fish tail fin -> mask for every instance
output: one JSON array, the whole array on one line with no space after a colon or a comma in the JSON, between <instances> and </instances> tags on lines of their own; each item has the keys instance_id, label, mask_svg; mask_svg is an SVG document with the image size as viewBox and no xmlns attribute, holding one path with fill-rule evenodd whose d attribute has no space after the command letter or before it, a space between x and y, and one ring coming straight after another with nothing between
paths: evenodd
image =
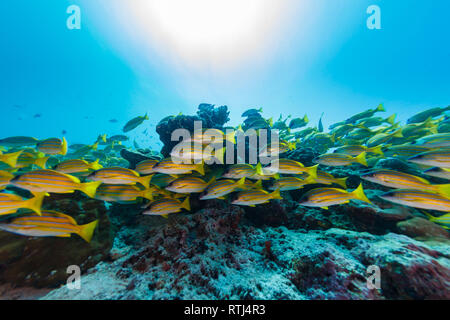
<instances>
[{"instance_id":1,"label":"fish tail fin","mask_svg":"<svg viewBox=\"0 0 450 320\"><path fill-rule=\"evenodd\" d=\"M151 189L145 189L147 190L143 190L142 195L142 197L151 201L153 201L153 191L155 190Z\"/></svg>"},{"instance_id":2,"label":"fish tail fin","mask_svg":"<svg viewBox=\"0 0 450 320\"><path fill-rule=\"evenodd\" d=\"M272 200L273 199L284 199L281 196L279 188L277 189L273 192L270 195Z\"/></svg>"},{"instance_id":3,"label":"fish tail fin","mask_svg":"<svg viewBox=\"0 0 450 320\"><path fill-rule=\"evenodd\" d=\"M260 175L264 175L262 168L262 165L259 161L255 168L257 174Z\"/></svg>"},{"instance_id":4,"label":"fish tail fin","mask_svg":"<svg viewBox=\"0 0 450 320\"><path fill-rule=\"evenodd\" d=\"M235 183L235 187L237 188L241 187L245 185L245 177L243 177L240 179Z\"/></svg>"},{"instance_id":5,"label":"fish tail fin","mask_svg":"<svg viewBox=\"0 0 450 320\"><path fill-rule=\"evenodd\" d=\"M303 118L303 121L306 123L310 122L309 121L309 120L306 114L305 115Z\"/></svg>"},{"instance_id":6,"label":"fish tail fin","mask_svg":"<svg viewBox=\"0 0 450 320\"><path fill-rule=\"evenodd\" d=\"M386 111L383 104L379 104L377 108L376 107L376 111L382 112L380 111Z\"/></svg>"},{"instance_id":7,"label":"fish tail fin","mask_svg":"<svg viewBox=\"0 0 450 320\"><path fill-rule=\"evenodd\" d=\"M98 220L93 221L93 222L83 225L80 226L80 230L77 234L87 242L90 243L91 240L93 236L95 230L98 224Z\"/></svg>"},{"instance_id":8,"label":"fish tail fin","mask_svg":"<svg viewBox=\"0 0 450 320\"><path fill-rule=\"evenodd\" d=\"M424 210L419 210L424 214L425 214L430 221L433 221L437 218L426 211Z\"/></svg>"},{"instance_id":9,"label":"fish tail fin","mask_svg":"<svg viewBox=\"0 0 450 320\"><path fill-rule=\"evenodd\" d=\"M288 142L288 146L289 150L293 150L297 148L296 147L297 141L293 142Z\"/></svg>"},{"instance_id":10,"label":"fish tail fin","mask_svg":"<svg viewBox=\"0 0 450 320\"><path fill-rule=\"evenodd\" d=\"M399 129L392 134L392 137L401 138L403 138L402 129L401 127L400 129Z\"/></svg>"},{"instance_id":11,"label":"fish tail fin","mask_svg":"<svg viewBox=\"0 0 450 320\"><path fill-rule=\"evenodd\" d=\"M154 174L149 174L151 175L144 176L140 178L139 182L146 188L150 188L150 183L152 178Z\"/></svg>"},{"instance_id":12,"label":"fish tail fin","mask_svg":"<svg viewBox=\"0 0 450 320\"><path fill-rule=\"evenodd\" d=\"M370 204L372 204L371 202L366 196L364 192L362 184L360 184L355 190L351 192L351 195L356 199L366 202Z\"/></svg>"},{"instance_id":13,"label":"fish tail fin","mask_svg":"<svg viewBox=\"0 0 450 320\"><path fill-rule=\"evenodd\" d=\"M98 170L104 167L99 163L99 159L96 159L95 161L90 164L91 169L96 170Z\"/></svg>"},{"instance_id":14,"label":"fish tail fin","mask_svg":"<svg viewBox=\"0 0 450 320\"><path fill-rule=\"evenodd\" d=\"M233 144L235 144L236 143L235 138L236 131L232 130L234 131L228 132L230 133L225 134L225 140L231 142Z\"/></svg>"},{"instance_id":15,"label":"fish tail fin","mask_svg":"<svg viewBox=\"0 0 450 320\"><path fill-rule=\"evenodd\" d=\"M263 188L262 184L262 180L258 180L257 182L253 184L253 187L257 189L261 189Z\"/></svg>"},{"instance_id":16,"label":"fish tail fin","mask_svg":"<svg viewBox=\"0 0 450 320\"><path fill-rule=\"evenodd\" d=\"M191 211L190 202L189 196L185 198L183 202L182 202L180 206L188 211Z\"/></svg>"},{"instance_id":17,"label":"fish tail fin","mask_svg":"<svg viewBox=\"0 0 450 320\"><path fill-rule=\"evenodd\" d=\"M368 165L366 159L366 152L362 152L362 153L355 157L354 160L354 161L363 165L367 167Z\"/></svg>"},{"instance_id":18,"label":"fish tail fin","mask_svg":"<svg viewBox=\"0 0 450 320\"><path fill-rule=\"evenodd\" d=\"M86 194L88 197L93 198L95 197L96 191L97 189L101 184L103 182L99 181L92 181L94 182L81 183L79 187L79 190Z\"/></svg>"},{"instance_id":19,"label":"fish tail fin","mask_svg":"<svg viewBox=\"0 0 450 320\"><path fill-rule=\"evenodd\" d=\"M258 110L258 112L262 113L263 112L263 108L261 106Z\"/></svg>"},{"instance_id":20,"label":"fish tail fin","mask_svg":"<svg viewBox=\"0 0 450 320\"><path fill-rule=\"evenodd\" d=\"M34 197L28 200L27 199L26 208L27 208L35 212L40 216L42 215L41 213L41 209L43 202L44 199L47 193L33 193Z\"/></svg>"},{"instance_id":21,"label":"fish tail fin","mask_svg":"<svg viewBox=\"0 0 450 320\"><path fill-rule=\"evenodd\" d=\"M216 149L213 155L213 156L219 163L220 164L224 164L224 160L225 148L223 147L218 150Z\"/></svg>"},{"instance_id":22,"label":"fish tail fin","mask_svg":"<svg viewBox=\"0 0 450 320\"><path fill-rule=\"evenodd\" d=\"M40 168L45 169L46 169L46 164L48 160L51 157L49 156L45 157L39 158L34 161L34 164Z\"/></svg>"},{"instance_id":23,"label":"fish tail fin","mask_svg":"<svg viewBox=\"0 0 450 320\"><path fill-rule=\"evenodd\" d=\"M146 113L144 117L144 120L149 120L148 114Z\"/></svg>"},{"instance_id":24,"label":"fish tail fin","mask_svg":"<svg viewBox=\"0 0 450 320\"><path fill-rule=\"evenodd\" d=\"M203 176L205 175L204 166L204 164L202 163L200 164L198 164L196 165L194 170L201 174Z\"/></svg>"},{"instance_id":25,"label":"fish tail fin","mask_svg":"<svg viewBox=\"0 0 450 320\"><path fill-rule=\"evenodd\" d=\"M313 184L317 183L316 179L309 175L310 176L308 176L303 180L304 184Z\"/></svg>"},{"instance_id":26,"label":"fish tail fin","mask_svg":"<svg viewBox=\"0 0 450 320\"><path fill-rule=\"evenodd\" d=\"M382 150L383 146L381 145L377 146L371 148L367 148L366 152L370 152L381 155L382 156L384 156L384 154Z\"/></svg>"},{"instance_id":27,"label":"fish tail fin","mask_svg":"<svg viewBox=\"0 0 450 320\"><path fill-rule=\"evenodd\" d=\"M450 184L439 184L441 185L436 185L437 192L442 195L446 197L446 198L450 198Z\"/></svg>"},{"instance_id":28,"label":"fish tail fin","mask_svg":"<svg viewBox=\"0 0 450 320\"><path fill-rule=\"evenodd\" d=\"M387 122L392 125L394 125L395 120L396 116L395 112L394 114L393 114L387 118L386 117L386 122Z\"/></svg>"},{"instance_id":29,"label":"fish tail fin","mask_svg":"<svg viewBox=\"0 0 450 320\"><path fill-rule=\"evenodd\" d=\"M98 141L94 143L91 147L93 150L97 150L98 148Z\"/></svg>"},{"instance_id":30,"label":"fish tail fin","mask_svg":"<svg viewBox=\"0 0 450 320\"><path fill-rule=\"evenodd\" d=\"M68 145L66 140L65 137L63 137L62 142L61 155L66 155L68 150Z\"/></svg>"},{"instance_id":31,"label":"fish tail fin","mask_svg":"<svg viewBox=\"0 0 450 320\"><path fill-rule=\"evenodd\" d=\"M11 167L14 168L17 166L17 162L19 157L22 153L24 151L20 151L18 152L11 153L7 154L4 154L1 161L7 164Z\"/></svg>"},{"instance_id":32,"label":"fish tail fin","mask_svg":"<svg viewBox=\"0 0 450 320\"><path fill-rule=\"evenodd\" d=\"M318 164L310 167L305 167L305 170L311 178L316 179L317 179L317 170L319 165Z\"/></svg>"},{"instance_id":33,"label":"fish tail fin","mask_svg":"<svg viewBox=\"0 0 450 320\"><path fill-rule=\"evenodd\" d=\"M347 185L346 182L348 178L349 177L344 177L346 178L336 178L335 182L337 182L335 183L341 186L345 189L347 189Z\"/></svg>"},{"instance_id":34,"label":"fish tail fin","mask_svg":"<svg viewBox=\"0 0 450 320\"><path fill-rule=\"evenodd\" d=\"M207 186L208 186L215 182L216 181L216 177L214 176L207 182Z\"/></svg>"}]
</instances>

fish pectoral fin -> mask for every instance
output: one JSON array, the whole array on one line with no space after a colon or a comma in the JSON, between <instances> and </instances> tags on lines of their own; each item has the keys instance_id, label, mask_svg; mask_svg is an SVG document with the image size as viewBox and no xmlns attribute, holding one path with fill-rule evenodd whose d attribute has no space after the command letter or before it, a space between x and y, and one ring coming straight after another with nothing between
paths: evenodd
<instances>
[{"instance_id":1,"label":"fish pectoral fin","mask_svg":"<svg viewBox=\"0 0 450 320\"><path fill-rule=\"evenodd\" d=\"M168 219L168 214L164 214L160 216L164 217L162 218Z\"/></svg>"},{"instance_id":2,"label":"fish pectoral fin","mask_svg":"<svg viewBox=\"0 0 450 320\"><path fill-rule=\"evenodd\" d=\"M320 207L323 209L328 210L330 208L326 207Z\"/></svg>"}]
</instances>

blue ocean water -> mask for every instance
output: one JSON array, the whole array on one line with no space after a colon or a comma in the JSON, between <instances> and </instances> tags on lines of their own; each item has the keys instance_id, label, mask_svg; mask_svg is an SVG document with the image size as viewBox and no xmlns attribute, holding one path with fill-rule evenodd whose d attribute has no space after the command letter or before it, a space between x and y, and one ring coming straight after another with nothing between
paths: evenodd
<instances>
[{"instance_id":1,"label":"blue ocean water","mask_svg":"<svg viewBox=\"0 0 450 320\"><path fill-rule=\"evenodd\" d=\"M148 113L153 126L163 117L181 112L185 114L193 113L201 102L229 106L232 126L242 121L239 114L251 107L263 107L265 117L277 119L280 114L298 116L307 113L312 123L316 123L324 111L324 126L381 103L402 119L425 108L443 106L448 103L450 83L448 75L450 68L447 16L450 9L449 1L347 1L337 3L333 1L280 1L279 16L272 17L266 12L260 13L265 20L255 27L265 33L261 46L247 49L245 58L239 59L244 43L238 41L238 33L232 35L224 47L217 46L216 51L207 48L220 42L213 34L202 42L190 44L200 47L187 58L165 42L149 37L146 31L156 26L139 23L135 15L140 10L150 21L155 8L120 0L34 1L3 1L0 6L2 49L0 53L1 86L3 118L0 136L29 135L41 139L62 135L63 129L69 143L91 143L99 133L116 134L130 118ZM366 25L368 7L375 4L381 8L381 30L369 30ZM66 23L70 15L66 11L70 5L78 5L81 11L81 29L68 30ZM133 134L143 146L158 147L158 135L142 136L142 130ZM201 11L202 2L194 1L191 6L199 5L200 11L194 18L209 24L218 12ZM165 38L173 26L161 25L157 39ZM178 5L174 1L167 14L180 18ZM225 19L232 29L233 11ZM237 56L232 65L224 67L231 56ZM187 60L196 54L202 57L201 61ZM252 39L262 36L256 32L248 36ZM245 32L246 24L235 27ZM117 119L118 123L110 123L109 119ZM237 45L233 45L233 35L237 40ZM269 0L268 8L275 5Z\"/></svg>"}]
</instances>

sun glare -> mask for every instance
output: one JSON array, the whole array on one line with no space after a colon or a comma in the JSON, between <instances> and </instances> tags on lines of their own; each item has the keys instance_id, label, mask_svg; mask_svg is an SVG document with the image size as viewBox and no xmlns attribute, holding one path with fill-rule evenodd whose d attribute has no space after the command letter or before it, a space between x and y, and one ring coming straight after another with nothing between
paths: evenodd
<instances>
[{"instance_id":1,"label":"sun glare","mask_svg":"<svg viewBox=\"0 0 450 320\"><path fill-rule=\"evenodd\" d=\"M267 49L285 12L285 5L287 1L273 0L144 0L136 0L131 2L129 7L138 27L144 31L143 35L152 41L152 47L168 58L174 59L180 62L198 66L220 66L228 68Z\"/></svg>"}]
</instances>

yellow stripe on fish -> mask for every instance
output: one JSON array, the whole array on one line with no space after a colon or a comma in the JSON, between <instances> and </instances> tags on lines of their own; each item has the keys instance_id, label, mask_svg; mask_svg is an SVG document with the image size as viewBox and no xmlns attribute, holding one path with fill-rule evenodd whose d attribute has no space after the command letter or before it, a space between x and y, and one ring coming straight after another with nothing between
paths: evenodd
<instances>
[{"instance_id":1,"label":"yellow stripe on fish","mask_svg":"<svg viewBox=\"0 0 450 320\"><path fill-rule=\"evenodd\" d=\"M232 204L248 206L254 207L255 205L262 204L268 202L273 199L282 199L279 188L273 192L269 193L263 190L252 190L239 192L236 199L232 203Z\"/></svg>"},{"instance_id":2,"label":"yellow stripe on fish","mask_svg":"<svg viewBox=\"0 0 450 320\"><path fill-rule=\"evenodd\" d=\"M419 154L412 157L408 159L408 161L417 164L443 168L450 168L450 148L442 148L430 151Z\"/></svg>"},{"instance_id":3,"label":"yellow stripe on fish","mask_svg":"<svg viewBox=\"0 0 450 320\"><path fill-rule=\"evenodd\" d=\"M191 176L185 176L172 181L169 186L165 188L166 190L177 193L199 193L204 191L206 187L215 181L215 176L208 182L206 182L202 179L197 177Z\"/></svg>"},{"instance_id":4,"label":"yellow stripe on fish","mask_svg":"<svg viewBox=\"0 0 450 320\"><path fill-rule=\"evenodd\" d=\"M278 159L271 161L270 165L264 168L266 170L273 173L286 174L297 174L306 173L310 176L315 179L317 176L317 165L309 167L305 167L302 163L291 159Z\"/></svg>"},{"instance_id":5,"label":"yellow stripe on fish","mask_svg":"<svg viewBox=\"0 0 450 320\"><path fill-rule=\"evenodd\" d=\"M153 202L149 205L148 209L143 212L144 215L159 215L167 218L168 214L180 212L183 209L190 211L189 197L186 197L183 202L181 202L175 199L169 198L165 198L157 200Z\"/></svg>"},{"instance_id":6,"label":"yellow stripe on fish","mask_svg":"<svg viewBox=\"0 0 450 320\"><path fill-rule=\"evenodd\" d=\"M362 185L361 183L354 191L350 192L342 189L334 188L320 188L311 190L305 194L299 204L304 206L315 207L320 207L326 209L328 209L329 206L348 203L352 200L360 200L371 204L370 200L365 196Z\"/></svg>"},{"instance_id":7,"label":"yellow stripe on fish","mask_svg":"<svg viewBox=\"0 0 450 320\"><path fill-rule=\"evenodd\" d=\"M26 200L19 196L13 194L5 193L0 193L0 215L12 214L16 213L20 209L27 209L31 210L35 212L39 215L41 215L41 208L45 195L44 193L35 194L33 198Z\"/></svg>"},{"instance_id":8,"label":"yellow stripe on fish","mask_svg":"<svg viewBox=\"0 0 450 320\"><path fill-rule=\"evenodd\" d=\"M154 166L158 164L158 162L157 160L149 159L148 160L144 160L138 163L136 166L135 170L140 174L148 174L155 173L154 168Z\"/></svg>"},{"instance_id":9,"label":"yellow stripe on fish","mask_svg":"<svg viewBox=\"0 0 450 320\"><path fill-rule=\"evenodd\" d=\"M12 153L8 153L4 154L0 151L0 162L2 162L6 164L12 168L14 168L16 167L19 156L21 155L23 151L20 151Z\"/></svg>"},{"instance_id":10,"label":"yellow stripe on fish","mask_svg":"<svg viewBox=\"0 0 450 320\"><path fill-rule=\"evenodd\" d=\"M88 162L84 160L76 159L70 159L72 160L67 160L63 162L62 162L56 166L55 171L56 171L68 174L79 173L85 173L103 168L99 163L99 159L91 163Z\"/></svg>"},{"instance_id":11,"label":"yellow stripe on fish","mask_svg":"<svg viewBox=\"0 0 450 320\"><path fill-rule=\"evenodd\" d=\"M97 188L101 183L100 181L85 183L81 183L79 179L70 175L51 170L38 170L25 173L12 179L10 183L15 186L34 192L64 193L73 193L76 189L84 193L88 196L92 198L95 196L95 192Z\"/></svg>"},{"instance_id":12,"label":"yellow stripe on fish","mask_svg":"<svg viewBox=\"0 0 450 320\"><path fill-rule=\"evenodd\" d=\"M97 188L95 198L101 200L112 202L128 202L134 201L138 198L144 198L153 201L153 194L156 189L153 188L142 190L133 185L114 185L102 184Z\"/></svg>"},{"instance_id":13,"label":"yellow stripe on fish","mask_svg":"<svg viewBox=\"0 0 450 320\"><path fill-rule=\"evenodd\" d=\"M66 139L64 137L62 140L58 138L51 138L44 140L40 141L37 145L37 149L41 152L46 154L55 155L65 155L67 154L67 150L68 148Z\"/></svg>"},{"instance_id":14,"label":"yellow stripe on fish","mask_svg":"<svg viewBox=\"0 0 450 320\"><path fill-rule=\"evenodd\" d=\"M438 194L425 191L414 190L406 189L398 189L383 194L379 197L390 202L406 206L424 209L443 211L447 212L450 211L450 199Z\"/></svg>"},{"instance_id":15,"label":"yellow stripe on fish","mask_svg":"<svg viewBox=\"0 0 450 320\"><path fill-rule=\"evenodd\" d=\"M225 179L216 181L209 185L206 190L206 194L200 197L200 200L216 199L216 198L220 199L224 199L225 196L235 191L236 189L241 188L245 185L245 177L244 177L237 181L229 179Z\"/></svg>"},{"instance_id":16,"label":"yellow stripe on fish","mask_svg":"<svg viewBox=\"0 0 450 320\"><path fill-rule=\"evenodd\" d=\"M450 184L433 185L426 179L405 173L392 170L381 169L379 170L362 175L361 178L367 181L373 182L388 187L400 189L414 189L421 190L438 193L447 197L450 197Z\"/></svg>"},{"instance_id":17,"label":"yellow stripe on fish","mask_svg":"<svg viewBox=\"0 0 450 320\"><path fill-rule=\"evenodd\" d=\"M172 175L181 174L189 174L193 172L191 171L196 171L203 175L205 174L203 164L192 164L178 163L174 163L171 158L167 158L157 163L153 168L154 172Z\"/></svg>"},{"instance_id":18,"label":"yellow stripe on fish","mask_svg":"<svg viewBox=\"0 0 450 320\"><path fill-rule=\"evenodd\" d=\"M321 155L314 160L317 163L328 166L348 166L353 164L354 163L358 163L368 167L367 162L365 156L366 156L366 152L362 152L362 153L355 157L349 156L351 155L336 153L330 153Z\"/></svg>"},{"instance_id":19,"label":"yellow stripe on fish","mask_svg":"<svg viewBox=\"0 0 450 320\"><path fill-rule=\"evenodd\" d=\"M111 167L109 168L105 168L95 171L88 176L87 179L95 181L99 181L106 184L134 184L139 183L145 187L145 188L149 188L152 175L144 176L141 177L136 171L130 169L119 167Z\"/></svg>"},{"instance_id":20,"label":"yellow stripe on fish","mask_svg":"<svg viewBox=\"0 0 450 320\"><path fill-rule=\"evenodd\" d=\"M92 222L84 225L78 225L72 217L55 211L50 211L42 211L42 216L34 215L20 217L13 220L9 224L4 223L0 224L0 229L6 231L25 236L36 237L70 237L73 233L78 235L88 243L91 241L93 234L98 222L98 219Z\"/></svg>"},{"instance_id":21,"label":"yellow stripe on fish","mask_svg":"<svg viewBox=\"0 0 450 320\"><path fill-rule=\"evenodd\" d=\"M315 179L310 176L309 176L304 179L299 178L295 177L282 177L278 179L276 179L274 183L269 189L271 190L275 190L279 189L281 191L287 191L300 189L309 184L313 184L317 183Z\"/></svg>"}]
</instances>

